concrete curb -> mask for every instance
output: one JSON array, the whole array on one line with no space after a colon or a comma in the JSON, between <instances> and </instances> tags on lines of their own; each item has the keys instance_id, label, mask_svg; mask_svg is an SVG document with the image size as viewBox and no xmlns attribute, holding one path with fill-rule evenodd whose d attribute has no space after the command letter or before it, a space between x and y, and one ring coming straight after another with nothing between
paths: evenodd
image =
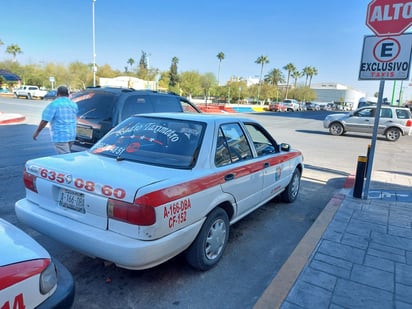
<instances>
[{"instance_id":1,"label":"concrete curb","mask_svg":"<svg viewBox=\"0 0 412 309\"><path fill-rule=\"evenodd\" d=\"M9 124L18 123L22 122L26 120L26 117L20 114L8 113L1 113L0 111L0 125L5 124Z\"/></svg>"}]
</instances>

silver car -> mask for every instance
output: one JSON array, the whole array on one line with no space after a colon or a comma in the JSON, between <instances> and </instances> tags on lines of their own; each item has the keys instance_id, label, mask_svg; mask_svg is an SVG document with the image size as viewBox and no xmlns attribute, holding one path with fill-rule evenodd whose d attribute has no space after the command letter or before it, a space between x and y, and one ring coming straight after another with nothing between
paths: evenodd
<instances>
[{"instance_id":1,"label":"silver car","mask_svg":"<svg viewBox=\"0 0 412 309\"><path fill-rule=\"evenodd\" d=\"M327 128L332 135L341 135L347 132L373 133L376 109L376 106L367 106L348 113L331 114L326 117L323 122L324 128ZM382 106L380 113L380 117L378 129L378 134L384 135L388 141L396 141L403 135L412 135L412 115L409 109L400 107L386 106Z\"/></svg>"}]
</instances>

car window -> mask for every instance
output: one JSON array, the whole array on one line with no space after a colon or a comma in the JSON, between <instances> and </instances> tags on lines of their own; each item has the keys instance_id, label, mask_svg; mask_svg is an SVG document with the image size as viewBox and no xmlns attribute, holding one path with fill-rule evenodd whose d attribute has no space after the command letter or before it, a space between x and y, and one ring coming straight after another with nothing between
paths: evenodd
<instances>
[{"instance_id":1,"label":"car window","mask_svg":"<svg viewBox=\"0 0 412 309\"><path fill-rule=\"evenodd\" d=\"M258 156L262 156L276 152L278 148L276 143L270 139L268 134L267 132L263 130L263 128L254 124L246 124L246 128L248 132L251 137L256 150Z\"/></svg>"},{"instance_id":2,"label":"car window","mask_svg":"<svg viewBox=\"0 0 412 309\"><path fill-rule=\"evenodd\" d=\"M408 110L400 109L396 109L397 118L400 119L411 119L411 114Z\"/></svg>"},{"instance_id":3,"label":"car window","mask_svg":"<svg viewBox=\"0 0 412 309\"><path fill-rule=\"evenodd\" d=\"M95 92L88 92L84 93L78 93L72 97L72 101L76 102L78 106L78 116L83 119L88 119L111 120L112 118L115 96L114 94L103 92L99 93Z\"/></svg>"},{"instance_id":4,"label":"car window","mask_svg":"<svg viewBox=\"0 0 412 309\"><path fill-rule=\"evenodd\" d=\"M193 167L196 162L198 153L201 145L206 124L199 122L153 117L133 116L127 119L114 128L93 146L90 151L97 155L102 155L115 158L118 160L126 160L159 166L165 166L173 168L182 168L184 169Z\"/></svg>"},{"instance_id":5,"label":"car window","mask_svg":"<svg viewBox=\"0 0 412 309\"><path fill-rule=\"evenodd\" d=\"M192 113L199 113L199 111L195 109L195 107L188 102L184 101L185 100L180 100L180 103L182 107L183 112Z\"/></svg>"},{"instance_id":6,"label":"car window","mask_svg":"<svg viewBox=\"0 0 412 309\"><path fill-rule=\"evenodd\" d=\"M179 101L178 102L178 97L174 96L152 96L151 99L153 103L153 107L155 112L182 112L182 108Z\"/></svg>"},{"instance_id":7,"label":"car window","mask_svg":"<svg viewBox=\"0 0 412 309\"><path fill-rule=\"evenodd\" d=\"M238 123L231 123L229 124L225 124L220 127L218 133L215 156L215 165L219 167L239 161L252 158L252 152L249 144L243 131Z\"/></svg>"},{"instance_id":8,"label":"car window","mask_svg":"<svg viewBox=\"0 0 412 309\"><path fill-rule=\"evenodd\" d=\"M359 110L354 113L354 116L361 117L374 117L375 109L369 108L366 108Z\"/></svg>"},{"instance_id":9,"label":"car window","mask_svg":"<svg viewBox=\"0 0 412 309\"><path fill-rule=\"evenodd\" d=\"M121 119L123 120L135 114L150 113L154 111L153 106L151 103L150 99L144 96L139 96L133 95L128 97L125 101L123 108L123 110L121 115Z\"/></svg>"},{"instance_id":10,"label":"car window","mask_svg":"<svg viewBox=\"0 0 412 309\"><path fill-rule=\"evenodd\" d=\"M383 108L382 110L381 108L380 117L383 118L392 118L392 110L388 108Z\"/></svg>"}]
</instances>

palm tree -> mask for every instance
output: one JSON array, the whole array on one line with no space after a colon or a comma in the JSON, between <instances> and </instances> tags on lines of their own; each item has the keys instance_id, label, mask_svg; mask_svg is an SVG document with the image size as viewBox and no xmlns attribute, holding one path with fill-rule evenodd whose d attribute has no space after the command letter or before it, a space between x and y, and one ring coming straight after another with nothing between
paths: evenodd
<instances>
[{"instance_id":1,"label":"palm tree","mask_svg":"<svg viewBox=\"0 0 412 309\"><path fill-rule=\"evenodd\" d=\"M264 81L272 85L274 85L278 86L278 84L285 81L284 78L282 71L280 69L274 68L276 69L271 70L265 77Z\"/></svg>"},{"instance_id":2,"label":"palm tree","mask_svg":"<svg viewBox=\"0 0 412 309\"><path fill-rule=\"evenodd\" d=\"M219 87L220 75L220 71L221 61L225 58L225 54L223 52L219 52L217 55L218 60L219 60L218 72L217 83Z\"/></svg>"},{"instance_id":3,"label":"palm tree","mask_svg":"<svg viewBox=\"0 0 412 309\"><path fill-rule=\"evenodd\" d=\"M305 87L306 87L308 83L308 79L312 71L312 67L308 66L307 66L305 67L304 67L302 72L305 77Z\"/></svg>"},{"instance_id":4,"label":"palm tree","mask_svg":"<svg viewBox=\"0 0 412 309\"><path fill-rule=\"evenodd\" d=\"M16 56L17 54L21 54L22 52L21 48L16 44L11 44L13 45L9 45L6 49L6 53L14 55L13 56L13 62L16 62Z\"/></svg>"},{"instance_id":5,"label":"palm tree","mask_svg":"<svg viewBox=\"0 0 412 309\"><path fill-rule=\"evenodd\" d=\"M129 58L127 62L128 65L129 63L130 67L130 71L132 71L132 67L135 62L136 61L132 58Z\"/></svg>"},{"instance_id":6,"label":"palm tree","mask_svg":"<svg viewBox=\"0 0 412 309\"><path fill-rule=\"evenodd\" d=\"M309 86L308 84L309 88L311 85L312 77L317 75L318 73L318 71L315 67L311 67L311 71L309 75Z\"/></svg>"},{"instance_id":7,"label":"palm tree","mask_svg":"<svg viewBox=\"0 0 412 309\"><path fill-rule=\"evenodd\" d=\"M259 99L260 91L262 77L264 65L270 62L267 56L262 55L256 59L255 62L256 63L261 65L261 69L260 74L258 88L257 100L259 103Z\"/></svg>"},{"instance_id":8,"label":"palm tree","mask_svg":"<svg viewBox=\"0 0 412 309\"><path fill-rule=\"evenodd\" d=\"M291 76L294 80L294 87L295 89L297 85L297 81L301 76L302 78L302 73L300 71L296 70L292 72L291 75Z\"/></svg>"},{"instance_id":9,"label":"palm tree","mask_svg":"<svg viewBox=\"0 0 412 309\"><path fill-rule=\"evenodd\" d=\"M289 85L290 77L292 72L296 71L296 68L294 64L290 63L289 63L282 68L288 72L287 80L286 91L285 99L286 98L287 100L288 96Z\"/></svg>"}]
</instances>

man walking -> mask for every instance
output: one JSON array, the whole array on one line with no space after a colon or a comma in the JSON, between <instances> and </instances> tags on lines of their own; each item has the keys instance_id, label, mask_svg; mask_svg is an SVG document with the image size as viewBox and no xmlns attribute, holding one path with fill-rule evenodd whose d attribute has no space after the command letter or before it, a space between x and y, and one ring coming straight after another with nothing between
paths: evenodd
<instances>
[{"instance_id":1,"label":"man walking","mask_svg":"<svg viewBox=\"0 0 412 309\"><path fill-rule=\"evenodd\" d=\"M64 86L60 86L57 90L57 98L48 105L44 110L42 114L42 119L38 127L33 134L33 139L36 140L42 129L50 122L50 129L51 139L58 154L68 153L71 152L71 146L72 146L76 136L76 118L78 110L77 104L70 100L68 88Z\"/></svg>"}]
</instances>

